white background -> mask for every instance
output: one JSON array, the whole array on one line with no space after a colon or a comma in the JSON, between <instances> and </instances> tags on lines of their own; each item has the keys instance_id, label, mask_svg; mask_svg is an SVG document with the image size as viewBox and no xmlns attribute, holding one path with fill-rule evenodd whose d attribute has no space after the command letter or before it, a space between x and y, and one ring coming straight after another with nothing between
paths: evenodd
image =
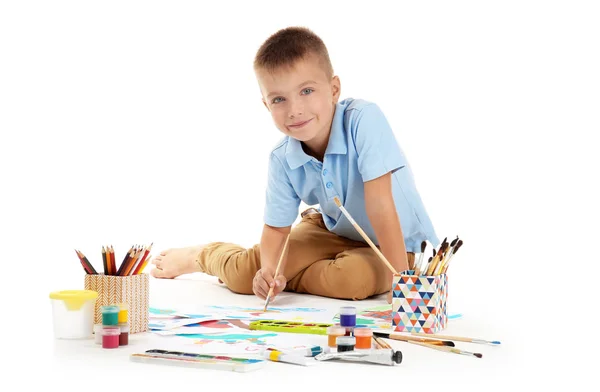
<instances>
[{"instance_id":1,"label":"white background","mask_svg":"<svg viewBox=\"0 0 600 392\"><path fill-rule=\"evenodd\" d=\"M135 1L7 1L0 4L0 138L2 290L5 308L2 329L18 330L42 346L51 338L49 291L83 287L82 271L73 249L80 249L100 268L100 246L113 244L119 256L133 244L154 243L155 250L215 241L228 241L250 246L260 239L268 153L281 136L262 103L252 68L253 56L262 42L278 29L294 24L309 27L324 39L342 86L342 96L373 100L384 110L413 169L420 192L440 238L460 236L465 244L453 262L451 303L455 310L488 317L490 324L504 331L503 341L518 342L521 371L565 376L578 359L567 359L573 345L561 339L566 330L593 332L596 301L598 210L596 135L600 129L600 48L599 7L594 1L453 1L401 2L305 1L256 1L219 3Z\"/></svg>"}]
</instances>

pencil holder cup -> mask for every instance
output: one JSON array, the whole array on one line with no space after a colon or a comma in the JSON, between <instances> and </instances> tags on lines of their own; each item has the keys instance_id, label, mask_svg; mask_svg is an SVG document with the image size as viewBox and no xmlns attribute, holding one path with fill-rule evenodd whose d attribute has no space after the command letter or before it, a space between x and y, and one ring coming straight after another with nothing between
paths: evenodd
<instances>
[{"instance_id":1,"label":"pencil holder cup","mask_svg":"<svg viewBox=\"0 0 600 392\"><path fill-rule=\"evenodd\" d=\"M100 274L97 275L85 274L85 289L96 291L98 295L95 305L94 316L94 323L99 324L103 323L102 307L113 305L127 308L127 321L130 328L129 333L133 334L147 331L149 322L149 276L146 272L141 274L122 276L116 276Z\"/></svg>"},{"instance_id":2,"label":"pencil holder cup","mask_svg":"<svg viewBox=\"0 0 600 392\"><path fill-rule=\"evenodd\" d=\"M392 285L392 327L395 331L408 332L435 333L445 329L447 322L447 275L443 274L432 276L415 276L413 270L394 275Z\"/></svg>"}]
</instances>

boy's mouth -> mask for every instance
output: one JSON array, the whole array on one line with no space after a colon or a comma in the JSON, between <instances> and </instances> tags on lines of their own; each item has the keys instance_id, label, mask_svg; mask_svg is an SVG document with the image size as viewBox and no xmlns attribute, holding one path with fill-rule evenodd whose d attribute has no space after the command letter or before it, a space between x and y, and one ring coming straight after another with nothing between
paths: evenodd
<instances>
[{"instance_id":1,"label":"boy's mouth","mask_svg":"<svg viewBox=\"0 0 600 392\"><path fill-rule=\"evenodd\" d=\"M294 129L298 129L303 127L309 123L311 120L312 122L312 118L310 119L302 122L298 122L293 124L288 125L288 128Z\"/></svg>"}]
</instances>

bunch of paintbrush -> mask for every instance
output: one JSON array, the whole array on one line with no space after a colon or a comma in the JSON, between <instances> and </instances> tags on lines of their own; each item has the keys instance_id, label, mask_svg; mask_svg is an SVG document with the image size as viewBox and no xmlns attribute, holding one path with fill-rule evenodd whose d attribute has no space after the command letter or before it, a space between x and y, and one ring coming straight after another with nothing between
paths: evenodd
<instances>
[{"instance_id":1,"label":"bunch of paintbrush","mask_svg":"<svg viewBox=\"0 0 600 392\"><path fill-rule=\"evenodd\" d=\"M102 258L104 275L111 276L125 276L136 275L142 273L151 257L149 254L153 244L143 246L139 245L131 246L117 270L114 248L112 245L102 247ZM76 249L76 253L84 269L87 274L97 274L97 272L84 254Z\"/></svg>"},{"instance_id":2,"label":"bunch of paintbrush","mask_svg":"<svg viewBox=\"0 0 600 392\"><path fill-rule=\"evenodd\" d=\"M413 332L408 335L399 333L392 333L374 332L374 339L386 338L401 341L412 344L414 344L433 349L446 352L482 358L482 354L463 350L455 347L454 341L456 341L496 346L501 345L500 341L491 341L482 339L457 336L440 335L423 333Z\"/></svg>"},{"instance_id":3,"label":"bunch of paintbrush","mask_svg":"<svg viewBox=\"0 0 600 392\"><path fill-rule=\"evenodd\" d=\"M419 258L414 267L414 275L431 276L443 274L447 272L450 262L454 256L463 244L463 240L457 236L452 242L448 243L446 237L440 245L438 249L433 248L433 256L428 259L425 263L423 263L425 252L427 245L427 241L422 241L421 246L421 252Z\"/></svg>"}]
</instances>

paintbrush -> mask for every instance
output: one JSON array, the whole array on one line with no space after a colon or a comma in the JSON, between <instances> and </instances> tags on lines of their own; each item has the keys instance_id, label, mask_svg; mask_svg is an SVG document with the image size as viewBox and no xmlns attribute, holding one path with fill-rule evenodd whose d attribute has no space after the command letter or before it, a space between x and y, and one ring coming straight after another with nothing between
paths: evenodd
<instances>
[{"instance_id":1,"label":"paintbrush","mask_svg":"<svg viewBox=\"0 0 600 392\"><path fill-rule=\"evenodd\" d=\"M386 342L383 339L376 335L375 334L373 338L375 342L375 344L381 346L378 348L385 349L391 349L392 347Z\"/></svg>"},{"instance_id":2,"label":"paintbrush","mask_svg":"<svg viewBox=\"0 0 600 392\"><path fill-rule=\"evenodd\" d=\"M450 262L454 256L460 248L462 246L463 242L462 240L459 240L456 245L454 249L453 247L452 253L445 264L444 268L442 272L442 273L446 273L447 270L449 266Z\"/></svg>"},{"instance_id":3,"label":"paintbrush","mask_svg":"<svg viewBox=\"0 0 600 392\"><path fill-rule=\"evenodd\" d=\"M418 262L415 265L414 271L414 275L417 276L420 274L421 265L424 257L424 253L426 249L427 243L424 239L421 244L421 253L420 253Z\"/></svg>"},{"instance_id":4,"label":"paintbrush","mask_svg":"<svg viewBox=\"0 0 600 392\"><path fill-rule=\"evenodd\" d=\"M439 275L443 270L447 262L447 261L451 256L454 250L456 244L459 240L458 235L450 244L439 263L438 264L434 271L434 275Z\"/></svg>"},{"instance_id":5,"label":"paintbrush","mask_svg":"<svg viewBox=\"0 0 600 392\"><path fill-rule=\"evenodd\" d=\"M480 353L475 353L455 348L451 347L432 345L427 343L423 343L416 341L408 341L409 343L418 345L434 349L441 351L453 353L481 358L482 358L482 354Z\"/></svg>"},{"instance_id":6,"label":"paintbrush","mask_svg":"<svg viewBox=\"0 0 600 392\"><path fill-rule=\"evenodd\" d=\"M279 273L280 267L282 263L282 261L286 252L287 247L290 235L288 234L282 251L277 265L275 273L273 277L274 280L276 279ZM269 290L267 297L265 301L264 310L264 312L266 312L271 298L274 292L274 287L275 283L274 281L273 285Z\"/></svg>"},{"instance_id":7,"label":"paintbrush","mask_svg":"<svg viewBox=\"0 0 600 392\"><path fill-rule=\"evenodd\" d=\"M424 343L428 343L433 345L448 346L453 347L455 346L454 342L441 340L423 338L419 338L406 335L397 334L391 333L377 332L373 332L373 335L380 338L385 338L395 340L408 342L409 341L416 341Z\"/></svg>"},{"instance_id":8,"label":"paintbrush","mask_svg":"<svg viewBox=\"0 0 600 392\"><path fill-rule=\"evenodd\" d=\"M411 335L418 336L427 336L431 339L445 339L458 341L465 342L481 344L495 345L499 345L502 343L499 341L490 341L482 339L455 336L441 335L431 334L427 334L420 332L412 332Z\"/></svg>"},{"instance_id":9,"label":"paintbrush","mask_svg":"<svg viewBox=\"0 0 600 392\"><path fill-rule=\"evenodd\" d=\"M338 207L342 212L364 239L368 243L378 256L390 270L394 275L398 275L397 271L394 268L385 257L374 244L371 240L355 221L351 216L347 210L343 207L338 197L334 197L334 201Z\"/></svg>"},{"instance_id":10,"label":"paintbrush","mask_svg":"<svg viewBox=\"0 0 600 392\"><path fill-rule=\"evenodd\" d=\"M426 275L429 276L434 275L434 271L435 271L439 263L444 256L445 253L448 247L447 238L446 236L441 244L432 262L429 266L426 272Z\"/></svg>"}]
</instances>

